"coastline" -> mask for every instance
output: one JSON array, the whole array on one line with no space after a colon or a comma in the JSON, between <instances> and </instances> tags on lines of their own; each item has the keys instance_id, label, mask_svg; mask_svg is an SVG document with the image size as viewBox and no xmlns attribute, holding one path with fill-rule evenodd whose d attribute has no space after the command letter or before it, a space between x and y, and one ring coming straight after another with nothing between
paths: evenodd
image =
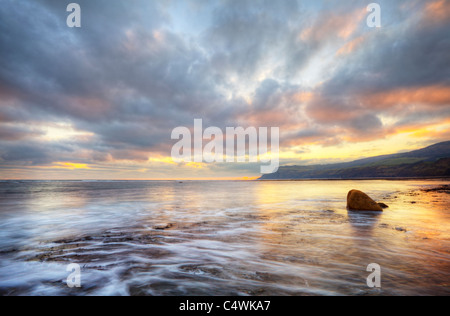
<instances>
[{"instance_id":1,"label":"coastline","mask_svg":"<svg viewBox=\"0 0 450 316\"><path fill-rule=\"evenodd\" d=\"M372 178L344 178L340 179L336 178L316 178L294 179L250 179L243 180L235 179L88 179L84 180L76 179L53 179L49 180L45 179L8 179L0 180L0 183L11 182L83 182L87 183L91 182L95 183L96 182L179 182L180 184L183 182L262 182L277 181L281 182L298 181L368 181L372 180L374 181L378 180L393 181L431 180L440 181L450 181L450 177L400 177L396 178L390 177L384 177L376 178L370 177Z\"/></svg>"},{"instance_id":2,"label":"coastline","mask_svg":"<svg viewBox=\"0 0 450 316\"><path fill-rule=\"evenodd\" d=\"M450 177L417 177L393 178L389 178L383 177L385 178L344 178L340 179L334 178L318 178L296 179L262 179L252 180L255 181L277 181L281 182L288 181L288 182L293 181L368 181L372 180L374 181L378 180L391 181L404 181L425 180L446 181L450 181Z\"/></svg>"}]
</instances>

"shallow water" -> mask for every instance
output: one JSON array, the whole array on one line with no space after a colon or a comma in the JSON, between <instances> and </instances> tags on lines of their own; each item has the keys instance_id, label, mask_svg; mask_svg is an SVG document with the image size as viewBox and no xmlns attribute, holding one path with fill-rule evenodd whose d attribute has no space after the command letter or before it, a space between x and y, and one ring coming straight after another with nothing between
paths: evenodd
<instances>
[{"instance_id":1,"label":"shallow water","mask_svg":"<svg viewBox=\"0 0 450 316\"><path fill-rule=\"evenodd\" d=\"M0 295L450 295L450 201L448 192L426 192L421 190L450 183L446 181L378 181L226 182L186 181L182 183L169 181L149 182L0 182ZM347 191L357 188L364 191L375 199L387 203L391 207L379 214L348 212L345 207ZM371 262L381 265L381 289L370 289L365 280L370 273L365 270ZM81 288L68 288L66 266L77 262L81 267Z\"/></svg>"}]
</instances>

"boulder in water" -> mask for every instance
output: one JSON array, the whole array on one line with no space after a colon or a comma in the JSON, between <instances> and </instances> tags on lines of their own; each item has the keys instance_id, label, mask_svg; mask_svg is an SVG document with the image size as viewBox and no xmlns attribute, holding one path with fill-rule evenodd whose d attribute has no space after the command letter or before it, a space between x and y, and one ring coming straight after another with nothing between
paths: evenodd
<instances>
[{"instance_id":1,"label":"boulder in water","mask_svg":"<svg viewBox=\"0 0 450 316\"><path fill-rule=\"evenodd\" d=\"M347 207L349 210L356 211L373 211L382 212L383 210L381 206L366 194L364 192L357 190L352 190L348 193L347 200Z\"/></svg>"}]
</instances>

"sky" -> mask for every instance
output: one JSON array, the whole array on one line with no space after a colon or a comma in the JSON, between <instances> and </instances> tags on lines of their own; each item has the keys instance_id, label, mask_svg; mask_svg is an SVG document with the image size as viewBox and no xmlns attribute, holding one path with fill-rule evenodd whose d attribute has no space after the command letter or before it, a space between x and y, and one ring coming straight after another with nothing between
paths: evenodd
<instances>
[{"instance_id":1,"label":"sky","mask_svg":"<svg viewBox=\"0 0 450 316\"><path fill-rule=\"evenodd\" d=\"M260 176L260 163L175 163L171 157L171 150L176 141L171 139L171 131L178 126L193 127L195 119L202 119L205 127L280 127L280 165L300 165L348 161L364 157L408 151L450 139L450 0L389 0L376 2L381 6L381 28L372 28L367 25L369 1L271 0L156 0L78 0L81 10L81 28L70 28L66 25L68 0L0 0L0 179L253 179Z\"/></svg>"}]
</instances>

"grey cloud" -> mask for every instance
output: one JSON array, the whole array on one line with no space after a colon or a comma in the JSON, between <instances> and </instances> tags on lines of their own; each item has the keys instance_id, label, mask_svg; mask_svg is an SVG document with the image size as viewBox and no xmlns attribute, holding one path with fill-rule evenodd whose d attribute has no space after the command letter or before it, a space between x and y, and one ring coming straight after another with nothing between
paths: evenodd
<instances>
[{"instance_id":1,"label":"grey cloud","mask_svg":"<svg viewBox=\"0 0 450 316\"><path fill-rule=\"evenodd\" d=\"M441 105L445 109L435 106L420 106L403 104L400 108L394 104L390 106L379 106L370 99L370 95L378 93L387 93L398 90L413 91L422 87L433 86L450 87L450 60L447 53L450 48L450 34L448 30L450 23L445 21L430 26L423 14L427 1L420 1L414 4L417 11L401 11L398 6L393 6L386 2L382 3L382 7L391 9L385 19L385 26L378 30L366 29L362 34L365 39L358 50L343 59L331 78L315 91L316 97L307 107L307 112L314 121L320 124L334 124L347 129L348 134L354 134L356 138L359 133L373 133L373 137L378 137L381 130L385 127L385 132L389 132L389 126L383 126L378 116L383 115L398 117L399 121L396 125L409 124L406 122L431 122L437 117L448 117L449 113L445 108L445 104Z\"/></svg>"},{"instance_id":2,"label":"grey cloud","mask_svg":"<svg viewBox=\"0 0 450 316\"><path fill-rule=\"evenodd\" d=\"M331 80L323 86L322 93L329 96L346 93L353 94L358 93L386 91L398 88L412 88L430 85L450 85L450 60L447 53L450 49L450 34L448 30L450 26L450 21L435 27L428 27L425 21L412 14L404 23L396 28L382 28L378 31L368 31L368 36L360 53L349 56L351 60L350 68L347 61L342 63L340 68Z\"/></svg>"},{"instance_id":3,"label":"grey cloud","mask_svg":"<svg viewBox=\"0 0 450 316\"><path fill-rule=\"evenodd\" d=\"M37 135L37 134L41 134L42 136L42 132L38 132L35 130L23 127L15 126L1 126L0 124L0 140L12 141L16 141L24 139L28 137L33 137Z\"/></svg>"},{"instance_id":4,"label":"grey cloud","mask_svg":"<svg viewBox=\"0 0 450 316\"><path fill-rule=\"evenodd\" d=\"M350 121L350 126L356 130L357 132L370 133L380 129L383 125L379 118L375 115L371 114L367 114L358 117Z\"/></svg>"},{"instance_id":5,"label":"grey cloud","mask_svg":"<svg viewBox=\"0 0 450 316\"><path fill-rule=\"evenodd\" d=\"M378 116L385 112L370 108L359 95L370 92L382 92L397 88L450 83L449 44L448 22L434 27L412 23L420 20L419 13L409 15L400 9L401 1L381 1L386 10L386 30L372 30L360 25L355 35L369 35L361 51L341 60L330 72L330 79L311 92L319 96L306 106L292 97L297 93L306 91L294 76L301 76L305 65L324 47L337 38L326 18L347 14L362 6L358 1L340 1L338 5L325 1L253 1L188 2L194 11L204 8L203 30L197 34L187 34L175 28L177 16L170 9L173 3L164 1L77 1L82 6L82 29L69 29L66 25L66 2L45 0L24 2L5 0L0 7L0 30L9 30L0 34L0 122L20 122L32 125L68 120L76 128L94 133L94 139L85 142L75 141L65 144L50 141L46 146L24 142L27 137L27 131L2 127L0 134L11 142L1 144L1 156L4 161L30 161L34 164L69 159L89 162L106 161L110 158L144 160L152 153L170 153L170 131L177 126L192 126L194 118L203 118L205 124L222 128L248 122L265 126L302 126L302 130L295 130L283 139L284 143L304 138L319 140L326 144L340 141L332 127L336 126L350 134L378 132L383 127ZM299 39L300 34L308 28L321 33L308 39ZM251 106L241 94L244 84L253 99ZM418 118L418 112L398 115L406 121ZM332 114L338 112L351 115L341 118ZM264 68L274 63L274 69Z\"/></svg>"},{"instance_id":6,"label":"grey cloud","mask_svg":"<svg viewBox=\"0 0 450 316\"><path fill-rule=\"evenodd\" d=\"M52 162L51 152L46 148L43 147L43 144L39 145L31 143L5 143L1 142L0 158L4 163L9 164L13 163L14 164L26 165L30 164L35 165L45 165Z\"/></svg>"}]
</instances>

